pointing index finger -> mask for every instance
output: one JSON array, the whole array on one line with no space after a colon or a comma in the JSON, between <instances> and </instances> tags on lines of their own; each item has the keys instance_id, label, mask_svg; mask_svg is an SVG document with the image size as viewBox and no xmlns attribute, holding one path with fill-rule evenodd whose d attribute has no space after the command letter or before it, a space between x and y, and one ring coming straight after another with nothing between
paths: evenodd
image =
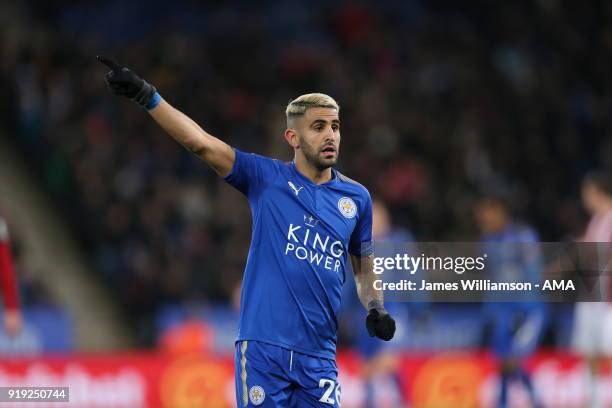
<instances>
[{"instance_id":1,"label":"pointing index finger","mask_svg":"<svg viewBox=\"0 0 612 408\"><path fill-rule=\"evenodd\" d=\"M97 55L96 59L108 67L112 70L118 72L123 68L112 59L102 56Z\"/></svg>"}]
</instances>

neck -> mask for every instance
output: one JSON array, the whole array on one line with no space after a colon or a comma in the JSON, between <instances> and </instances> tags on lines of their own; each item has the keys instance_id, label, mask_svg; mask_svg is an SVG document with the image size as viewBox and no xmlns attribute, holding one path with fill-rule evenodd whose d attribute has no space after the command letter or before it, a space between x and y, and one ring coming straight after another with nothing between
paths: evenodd
<instances>
[{"instance_id":1,"label":"neck","mask_svg":"<svg viewBox=\"0 0 612 408\"><path fill-rule=\"evenodd\" d=\"M294 159L295 164L298 171L303 175L310 180L315 184L321 184L331 180L332 176L332 171L331 167L321 170L320 170L313 166L302 156L296 155Z\"/></svg>"},{"instance_id":2,"label":"neck","mask_svg":"<svg viewBox=\"0 0 612 408\"><path fill-rule=\"evenodd\" d=\"M500 221L497 225L496 224L492 230L492 233L497 234L498 234L506 230L509 225L509 223L507 219L505 217L502 221L501 219Z\"/></svg>"}]
</instances>

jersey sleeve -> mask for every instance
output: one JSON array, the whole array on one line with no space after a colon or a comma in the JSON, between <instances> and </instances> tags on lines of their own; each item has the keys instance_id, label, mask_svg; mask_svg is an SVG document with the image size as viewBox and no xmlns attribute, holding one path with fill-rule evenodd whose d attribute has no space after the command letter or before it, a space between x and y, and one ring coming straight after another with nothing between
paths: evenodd
<instances>
[{"instance_id":1,"label":"jersey sleeve","mask_svg":"<svg viewBox=\"0 0 612 408\"><path fill-rule=\"evenodd\" d=\"M277 165L277 161L266 157L251 153L246 153L234 148L235 152L235 160L229 175L224 178L224 180L249 198L256 196L263 190L268 182L276 172Z\"/></svg>"},{"instance_id":2,"label":"jersey sleeve","mask_svg":"<svg viewBox=\"0 0 612 408\"><path fill-rule=\"evenodd\" d=\"M0 217L0 283L4 301L5 309L13 310L18 308L18 295L17 286L10 249L10 244L8 232L8 227L5 221Z\"/></svg>"},{"instance_id":3,"label":"jersey sleeve","mask_svg":"<svg viewBox=\"0 0 612 408\"><path fill-rule=\"evenodd\" d=\"M364 193L359 205L359 213L357 223L350 238L349 247L349 252L354 255L359 256L367 256L373 254L372 231L372 202L370 196L366 189Z\"/></svg>"}]
</instances>

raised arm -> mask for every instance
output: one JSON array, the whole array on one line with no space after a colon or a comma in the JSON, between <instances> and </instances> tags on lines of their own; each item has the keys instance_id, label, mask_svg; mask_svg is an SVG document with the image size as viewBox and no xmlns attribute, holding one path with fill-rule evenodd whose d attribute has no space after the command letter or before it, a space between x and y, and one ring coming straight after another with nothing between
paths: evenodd
<instances>
[{"instance_id":1,"label":"raised arm","mask_svg":"<svg viewBox=\"0 0 612 408\"><path fill-rule=\"evenodd\" d=\"M373 271L373 255L359 256L351 254L351 259L358 295L361 302L368 311L366 322L366 327L370 336L380 338L386 341L391 340L395 333L396 327L394 319L391 317L384 307L384 295L382 290L377 290L373 287L376 276Z\"/></svg>"},{"instance_id":2,"label":"raised arm","mask_svg":"<svg viewBox=\"0 0 612 408\"><path fill-rule=\"evenodd\" d=\"M98 55L97 59L111 69L105 76L106 85L113 94L127 97L147 110L156 122L173 138L210 165L218 175L225 177L230 173L235 159L235 152L228 144L206 132L194 121L161 98L155 87L149 84L127 68L121 66L112 60Z\"/></svg>"},{"instance_id":3,"label":"raised arm","mask_svg":"<svg viewBox=\"0 0 612 408\"><path fill-rule=\"evenodd\" d=\"M199 125L186 115L178 110L162 99L158 105L148 112L160 126L171 136L185 147L210 165L219 176L224 177L230 173L235 159L235 152L228 144L204 131Z\"/></svg>"}]
</instances>

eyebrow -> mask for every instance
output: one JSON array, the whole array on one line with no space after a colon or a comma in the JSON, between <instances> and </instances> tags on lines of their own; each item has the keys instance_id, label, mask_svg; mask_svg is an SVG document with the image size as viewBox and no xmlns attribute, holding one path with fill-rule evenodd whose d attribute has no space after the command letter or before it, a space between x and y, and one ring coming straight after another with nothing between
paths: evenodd
<instances>
[{"instance_id":1,"label":"eyebrow","mask_svg":"<svg viewBox=\"0 0 612 408\"><path fill-rule=\"evenodd\" d=\"M313 126L317 124L325 124L329 123L329 121L322 119L317 119L311 123L311 126ZM340 120L338 119L334 119L330 122L333 124L340 124Z\"/></svg>"}]
</instances>

